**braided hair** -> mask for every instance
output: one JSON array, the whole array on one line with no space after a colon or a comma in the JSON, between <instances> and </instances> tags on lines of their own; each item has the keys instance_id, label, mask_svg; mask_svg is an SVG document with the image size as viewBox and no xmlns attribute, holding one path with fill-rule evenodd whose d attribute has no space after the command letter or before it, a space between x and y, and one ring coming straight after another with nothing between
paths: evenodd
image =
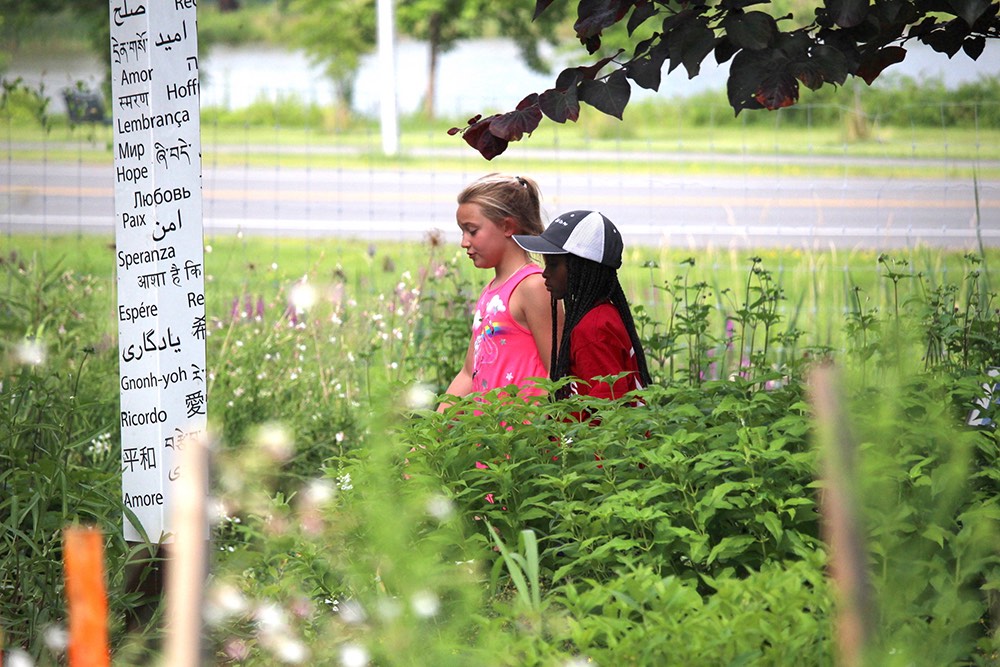
<instances>
[{"instance_id":1,"label":"braided hair","mask_svg":"<svg viewBox=\"0 0 1000 667\"><path fill-rule=\"evenodd\" d=\"M566 254L567 290L564 300L565 315L562 335L560 341L556 322L557 300L554 296L551 301L553 329L552 334L552 355L550 367L550 380L558 380L569 375L570 355L570 338L574 328L592 308L605 301L610 301L620 315L633 347L639 371L640 381L644 387L652 383L643 348L639 339L629 305L617 275L616 269L572 254ZM566 385L557 390L556 397L560 399L565 398L571 393L571 387Z\"/></svg>"}]
</instances>

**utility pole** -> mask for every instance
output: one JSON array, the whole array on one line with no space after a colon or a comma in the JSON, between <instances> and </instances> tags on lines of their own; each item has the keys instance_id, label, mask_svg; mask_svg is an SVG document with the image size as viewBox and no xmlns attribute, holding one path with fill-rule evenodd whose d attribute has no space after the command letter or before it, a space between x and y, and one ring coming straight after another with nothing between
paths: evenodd
<instances>
[{"instance_id":1,"label":"utility pole","mask_svg":"<svg viewBox=\"0 0 1000 667\"><path fill-rule=\"evenodd\" d=\"M377 30L380 77L382 84L380 92L380 122L383 153L387 156L395 156L399 150L399 137L396 86L394 5L392 0L377 0Z\"/></svg>"}]
</instances>

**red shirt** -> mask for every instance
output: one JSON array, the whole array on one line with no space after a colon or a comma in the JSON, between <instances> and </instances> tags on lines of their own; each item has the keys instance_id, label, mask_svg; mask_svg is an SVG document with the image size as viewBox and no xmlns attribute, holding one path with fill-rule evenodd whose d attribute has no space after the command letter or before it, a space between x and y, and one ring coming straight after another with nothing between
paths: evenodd
<instances>
[{"instance_id":1,"label":"red shirt","mask_svg":"<svg viewBox=\"0 0 1000 667\"><path fill-rule=\"evenodd\" d=\"M574 393L601 398L618 398L633 390L641 388L639 371L632 342L617 309L610 303L604 302L591 309L572 330L570 338L570 348L569 375L582 379L570 385ZM631 373L617 380L613 386L605 382L591 382L594 377L619 374L627 371Z\"/></svg>"}]
</instances>

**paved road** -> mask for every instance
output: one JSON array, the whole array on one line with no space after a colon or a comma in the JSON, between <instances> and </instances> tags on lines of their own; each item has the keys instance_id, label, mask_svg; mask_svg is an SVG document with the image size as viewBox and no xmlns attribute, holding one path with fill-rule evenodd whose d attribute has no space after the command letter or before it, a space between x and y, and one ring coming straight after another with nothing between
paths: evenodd
<instances>
[{"instance_id":1,"label":"paved road","mask_svg":"<svg viewBox=\"0 0 1000 667\"><path fill-rule=\"evenodd\" d=\"M599 208L619 225L628 241L650 245L738 247L899 248L921 243L941 247L974 247L979 236L987 246L1000 246L1000 181L980 182L978 213L973 182L899 179L892 176L893 164L886 164L886 177L862 179L769 178L730 176L685 177L632 174L544 174L539 177L549 215L576 208ZM450 171L314 169L245 167L206 169L203 176L206 237L241 233L299 237L352 236L367 239L420 239L436 228L446 232L446 240L458 242L454 220L455 194L477 174ZM108 167L10 162L0 163L0 232L114 233L113 174Z\"/></svg>"}]
</instances>

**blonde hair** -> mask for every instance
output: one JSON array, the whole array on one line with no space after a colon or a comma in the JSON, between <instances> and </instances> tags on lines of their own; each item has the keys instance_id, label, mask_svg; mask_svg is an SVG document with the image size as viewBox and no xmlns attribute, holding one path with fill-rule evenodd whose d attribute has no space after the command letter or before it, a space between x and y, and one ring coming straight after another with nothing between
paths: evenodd
<instances>
[{"instance_id":1,"label":"blonde hair","mask_svg":"<svg viewBox=\"0 0 1000 667\"><path fill-rule=\"evenodd\" d=\"M505 218L512 218L518 226L515 233L537 235L545 231L541 217L540 190L536 182L531 178L492 173L478 179L463 189L456 198L459 204L477 204L485 217L499 226Z\"/></svg>"}]
</instances>

